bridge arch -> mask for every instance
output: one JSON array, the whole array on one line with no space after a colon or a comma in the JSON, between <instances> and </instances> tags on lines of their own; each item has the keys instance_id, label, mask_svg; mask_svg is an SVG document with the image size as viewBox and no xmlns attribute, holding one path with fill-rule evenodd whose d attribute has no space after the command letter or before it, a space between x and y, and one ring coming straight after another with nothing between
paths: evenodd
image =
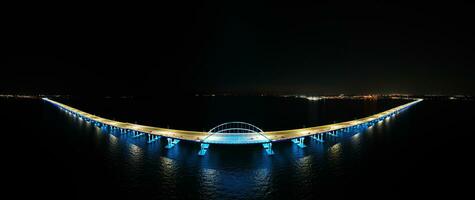
<instances>
[{"instance_id":1,"label":"bridge arch","mask_svg":"<svg viewBox=\"0 0 475 200\"><path fill-rule=\"evenodd\" d=\"M263 130L256 126L246 122L233 121L229 122L223 123L214 127L208 131L208 136L203 141L207 143L224 144L246 144L265 143L271 141L263 135Z\"/></svg>"},{"instance_id":2,"label":"bridge arch","mask_svg":"<svg viewBox=\"0 0 475 200\"><path fill-rule=\"evenodd\" d=\"M223 123L214 127L207 132L211 134L214 133L260 133L264 132L261 129L256 126L249 123L236 121L232 121L234 122L229 122Z\"/></svg>"}]
</instances>

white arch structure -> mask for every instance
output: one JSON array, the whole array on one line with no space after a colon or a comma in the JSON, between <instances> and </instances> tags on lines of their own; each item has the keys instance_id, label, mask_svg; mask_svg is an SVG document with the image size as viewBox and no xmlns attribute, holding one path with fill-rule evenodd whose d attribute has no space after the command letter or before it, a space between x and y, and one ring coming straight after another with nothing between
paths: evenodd
<instances>
[{"instance_id":1,"label":"white arch structure","mask_svg":"<svg viewBox=\"0 0 475 200\"><path fill-rule=\"evenodd\" d=\"M227 122L214 127L208 132L208 136L203 140L204 143L217 144L248 144L263 143L270 142L270 139L269 139L263 135L264 131L257 127L249 123L243 122L233 121L235 122Z\"/></svg>"}]
</instances>

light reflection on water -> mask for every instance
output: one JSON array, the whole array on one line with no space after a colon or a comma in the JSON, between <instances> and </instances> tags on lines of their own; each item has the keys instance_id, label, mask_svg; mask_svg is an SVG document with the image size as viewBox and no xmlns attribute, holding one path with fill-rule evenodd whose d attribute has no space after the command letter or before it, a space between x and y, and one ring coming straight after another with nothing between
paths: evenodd
<instances>
[{"instance_id":1,"label":"light reflection on water","mask_svg":"<svg viewBox=\"0 0 475 200\"><path fill-rule=\"evenodd\" d=\"M115 136L112 134L108 134L109 136L109 144L110 152L117 152L119 147L119 139Z\"/></svg>"},{"instance_id":2,"label":"light reflection on water","mask_svg":"<svg viewBox=\"0 0 475 200\"><path fill-rule=\"evenodd\" d=\"M255 184L256 183L265 183L264 185L261 185L261 189L263 190L267 190L263 187L268 187L269 185L267 183L270 183L271 176L270 169L256 169L253 176Z\"/></svg>"},{"instance_id":3,"label":"light reflection on water","mask_svg":"<svg viewBox=\"0 0 475 200\"><path fill-rule=\"evenodd\" d=\"M354 148L359 148L359 146L361 142L362 137L361 139L363 133L359 132L356 133L350 137L351 147Z\"/></svg>"},{"instance_id":4,"label":"light reflection on water","mask_svg":"<svg viewBox=\"0 0 475 200\"><path fill-rule=\"evenodd\" d=\"M192 153L193 159L189 158L183 158L183 154L187 154L188 149L190 145L181 143L171 149L162 149L166 143L158 141L152 144L134 144L135 140L130 140L127 136L119 137L113 134L101 135L107 138L111 153L116 153L123 144L127 146L129 170L139 173L151 173L149 172L143 172L144 160L145 154L154 155L147 158L159 164L155 172L166 184L165 188L171 191L175 191L179 186L180 177L184 175L180 170L184 168L191 170L199 162L197 170L198 174L200 191L208 197L220 197L224 196L232 199L247 198L253 195L264 195L270 192L273 186L273 176L272 169L276 164L274 161L280 160L277 165L281 165L294 159L295 178L299 180L301 184L313 184L313 179L308 179L307 176L317 177L321 176L323 165L317 161L328 160L332 173L338 176L343 175L342 167L344 158L343 153L344 144L338 141L345 138L331 137L330 141L335 143L320 143L309 138L306 140L307 148L301 148L293 144L287 147L291 149L293 159L286 156L288 155L280 155L268 156L264 153L260 154L252 158L253 162L261 163L251 169L241 169L237 171L234 169L222 168L223 164L228 159L220 160L209 156L199 157ZM354 153L359 151L362 136L365 132L348 135L347 140L351 142L350 148ZM379 129L383 125L376 125L372 128ZM192 172L186 172L189 177ZM184 149L180 150L180 144ZM195 161L190 164L189 160Z\"/></svg>"},{"instance_id":5,"label":"light reflection on water","mask_svg":"<svg viewBox=\"0 0 475 200\"><path fill-rule=\"evenodd\" d=\"M335 144L328 149L328 157L329 163L332 169L332 172L336 174L334 175L342 175L342 167L343 151L342 144L340 143L336 143L338 144Z\"/></svg>"},{"instance_id":6,"label":"light reflection on water","mask_svg":"<svg viewBox=\"0 0 475 200\"><path fill-rule=\"evenodd\" d=\"M217 186L219 185L220 174L218 170L214 169L204 168L200 170L200 176L199 176L201 180L200 182L200 186L208 195L215 194L216 194L217 190Z\"/></svg>"},{"instance_id":7,"label":"light reflection on water","mask_svg":"<svg viewBox=\"0 0 475 200\"><path fill-rule=\"evenodd\" d=\"M304 177L314 173L314 171L315 159L313 155L309 155L302 158L298 159L296 163L296 167L297 175L301 177L302 181L303 180L305 181L303 182L310 181L310 179L305 179Z\"/></svg>"},{"instance_id":8,"label":"light reflection on water","mask_svg":"<svg viewBox=\"0 0 475 200\"><path fill-rule=\"evenodd\" d=\"M143 156L143 152L142 148L141 148L138 146L134 144L130 144L129 142L130 159L131 157L132 161L137 162L141 160Z\"/></svg>"},{"instance_id":9,"label":"light reflection on water","mask_svg":"<svg viewBox=\"0 0 475 200\"><path fill-rule=\"evenodd\" d=\"M130 170L134 172L140 172L138 173L136 174L140 174L142 173L139 173L144 170L143 166L144 152L142 148L134 144L130 143L125 143L127 144L129 153L128 152L127 162L129 169Z\"/></svg>"},{"instance_id":10,"label":"light reflection on water","mask_svg":"<svg viewBox=\"0 0 475 200\"><path fill-rule=\"evenodd\" d=\"M160 162L160 174L164 176L164 177L175 178L177 166L176 162L172 159L165 157L161 156L163 157L158 158L160 159L159 164Z\"/></svg>"}]
</instances>

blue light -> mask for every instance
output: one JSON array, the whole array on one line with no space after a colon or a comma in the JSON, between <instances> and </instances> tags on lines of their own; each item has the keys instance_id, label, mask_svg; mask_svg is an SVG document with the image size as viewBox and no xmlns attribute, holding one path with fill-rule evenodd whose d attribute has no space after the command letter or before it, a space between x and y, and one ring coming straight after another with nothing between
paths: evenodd
<instances>
[{"instance_id":1,"label":"blue light","mask_svg":"<svg viewBox=\"0 0 475 200\"><path fill-rule=\"evenodd\" d=\"M270 143L264 143L262 144L264 148L268 155L273 155L274 153L274 151L272 149L272 143L268 142Z\"/></svg>"},{"instance_id":2,"label":"blue light","mask_svg":"<svg viewBox=\"0 0 475 200\"><path fill-rule=\"evenodd\" d=\"M301 138L297 138L290 140L299 146L301 148L305 148L306 146L304 143L304 141L305 137L299 137Z\"/></svg>"},{"instance_id":3,"label":"blue light","mask_svg":"<svg viewBox=\"0 0 475 200\"><path fill-rule=\"evenodd\" d=\"M201 143L201 148L198 154L198 155L203 156L206 154L208 147L209 149L209 144L205 143Z\"/></svg>"},{"instance_id":4,"label":"blue light","mask_svg":"<svg viewBox=\"0 0 475 200\"><path fill-rule=\"evenodd\" d=\"M167 142L169 143L165 146L165 148L170 149L174 147L174 146L180 142L180 140L178 139L167 138Z\"/></svg>"}]
</instances>

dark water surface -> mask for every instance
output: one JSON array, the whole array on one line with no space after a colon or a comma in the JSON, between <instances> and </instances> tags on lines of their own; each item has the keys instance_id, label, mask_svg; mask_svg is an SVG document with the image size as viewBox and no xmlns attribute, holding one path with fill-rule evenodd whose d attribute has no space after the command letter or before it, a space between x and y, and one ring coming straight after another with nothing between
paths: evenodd
<instances>
[{"instance_id":1,"label":"dark water surface","mask_svg":"<svg viewBox=\"0 0 475 200\"><path fill-rule=\"evenodd\" d=\"M32 195L39 197L74 199L132 199L136 198L159 199L310 199L319 198L332 199L340 197L352 198L427 197L446 195L452 198L468 194L470 185L464 183L473 179L473 130L469 127L473 122L474 103L470 101L427 100L414 106L397 116L365 131L321 143L306 138L307 148L302 149L288 141L274 144L275 155L268 157L260 145L230 146L212 145L205 157L198 157L199 144L183 141L171 150L164 149L165 140L147 145L143 139L133 139L123 135L107 132L71 117L51 105L39 100L0 99L3 132L2 147L5 181L16 195ZM181 129L206 130L222 122L239 120L252 123L265 130L274 130L324 124L352 119L369 115L401 104L406 101L387 100L377 101L345 100L331 100L312 102L303 99L263 97L189 97L176 99L79 99L59 100L84 110L104 117L150 125Z\"/></svg>"}]
</instances>

